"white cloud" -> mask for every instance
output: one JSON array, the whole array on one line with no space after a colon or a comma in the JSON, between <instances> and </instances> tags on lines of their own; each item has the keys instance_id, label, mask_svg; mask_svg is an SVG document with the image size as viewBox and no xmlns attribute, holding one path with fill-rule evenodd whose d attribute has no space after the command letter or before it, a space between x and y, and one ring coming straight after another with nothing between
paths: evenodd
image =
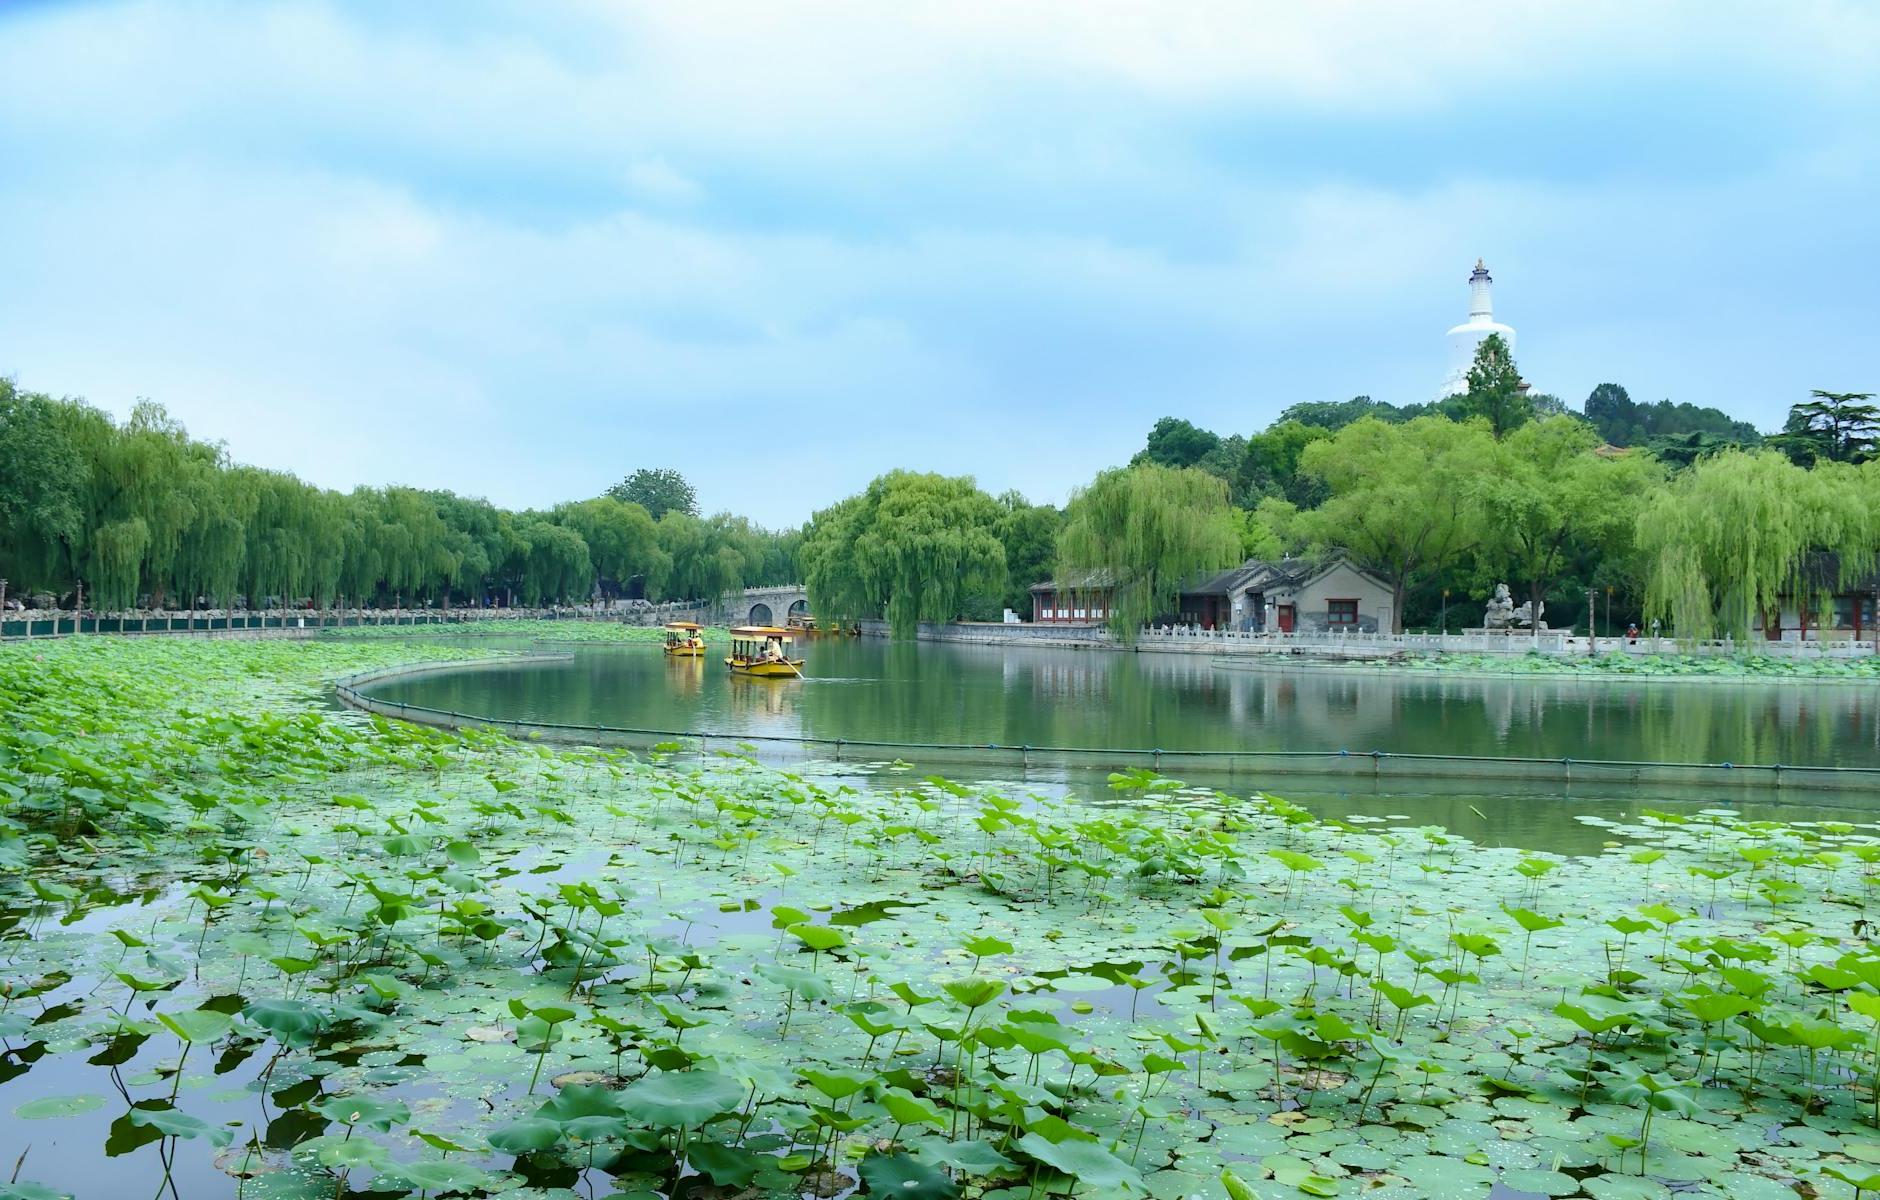
<instances>
[{"instance_id":1,"label":"white cloud","mask_svg":"<svg viewBox=\"0 0 1880 1200\"><path fill-rule=\"evenodd\" d=\"M694 474L708 503L793 522L894 464L965 472L1051 500L1132 451L1155 418L1182 412L1227 430L1256 429L1287 403L1367 392L1399 401L1425 399L1445 368L1440 332L1459 315L1467 263L1489 255L1530 376L1572 398L1611 376L1640 394L1725 403L1768 422L1794 391L1859 374L1862 335L1823 318L1838 301L1871 323L1865 214L1877 163L1857 128L1874 113L1873 86L1836 69L1872 59L1873 16L1843 5L1796 5L1777 21L1681 6L1162 5L825 2L786 7L694 3L467 9L450 26L417 27L408 12L288 5L91 5L0 21L0 76L10 80L0 150L17 169L0 175L0 371L118 409L149 394L244 458L337 486L399 479L536 505L595 491L633 466L669 462ZM1192 120L1284 127L1315 111L1356 127L1414 110L1434 122L1485 96L1576 83L1616 87L1675 38L1722 69L1776 74L1795 96L1836 93L1820 137L1692 179L1606 170L1595 152L1579 173L1497 174L1472 156L1390 176L1339 156L1238 157L1189 138ZM726 419L786 419L804 469L787 487L725 465Z\"/></svg>"}]
</instances>

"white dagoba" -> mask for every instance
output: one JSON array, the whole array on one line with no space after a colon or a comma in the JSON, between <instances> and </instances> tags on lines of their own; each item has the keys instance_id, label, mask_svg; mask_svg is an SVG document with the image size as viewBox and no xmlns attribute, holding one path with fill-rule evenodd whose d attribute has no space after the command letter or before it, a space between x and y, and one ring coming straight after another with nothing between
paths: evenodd
<instances>
[{"instance_id":1,"label":"white dagoba","mask_svg":"<svg viewBox=\"0 0 1880 1200\"><path fill-rule=\"evenodd\" d=\"M1468 320L1451 328L1447 335L1451 358L1451 368L1437 396L1438 400L1468 392L1468 376L1477 348L1490 334L1499 334L1513 353L1516 336L1514 329L1494 321L1492 306L1492 276L1479 257L1470 278L1471 303Z\"/></svg>"}]
</instances>

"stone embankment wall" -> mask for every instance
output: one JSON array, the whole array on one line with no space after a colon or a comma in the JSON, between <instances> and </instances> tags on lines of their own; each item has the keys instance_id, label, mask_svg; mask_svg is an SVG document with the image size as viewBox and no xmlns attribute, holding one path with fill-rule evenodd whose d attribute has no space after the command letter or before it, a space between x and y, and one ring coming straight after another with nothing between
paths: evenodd
<instances>
[{"instance_id":1,"label":"stone embankment wall","mask_svg":"<svg viewBox=\"0 0 1880 1200\"><path fill-rule=\"evenodd\" d=\"M1672 638L1600 637L1593 643L1562 631L1470 632L1447 634L1407 634L1300 632L1288 634L1217 630L1172 626L1145 629L1133 644L1119 643L1105 626L1097 624L1009 624L972 622L922 623L917 627L917 640L988 645L1025 645L1204 655L1355 660L1394 658L1402 655L1453 654L1522 656L1533 653L1554 657L1681 655L1729 657L1752 651L1761 655L1802 659L1867 657L1880 652L1874 640L1737 643L1729 640L1689 643ZM858 623L865 636L890 637L888 622L868 619Z\"/></svg>"},{"instance_id":2,"label":"stone embankment wall","mask_svg":"<svg viewBox=\"0 0 1880 1200\"><path fill-rule=\"evenodd\" d=\"M1078 648L1119 648L1106 626L1094 624L1009 624L986 622L965 622L945 623L921 622L917 631L917 640L989 645L1048 645ZM863 619L857 623L864 637L888 637L892 635L889 623L884 620Z\"/></svg>"}]
</instances>

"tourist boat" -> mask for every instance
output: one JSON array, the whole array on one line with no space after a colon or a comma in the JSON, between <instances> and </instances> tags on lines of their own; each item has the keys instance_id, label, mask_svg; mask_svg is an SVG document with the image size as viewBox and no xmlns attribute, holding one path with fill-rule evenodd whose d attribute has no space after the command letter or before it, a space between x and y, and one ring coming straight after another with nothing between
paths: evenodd
<instances>
[{"instance_id":1,"label":"tourist boat","mask_svg":"<svg viewBox=\"0 0 1880 1200\"><path fill-rule=\"evenodd\" d=\"M789 650L794 638L793 630L770 626L742 626L731 629L732 652L725 660L727 667L734 673L758 677L779 678L801 678L802 659L789 658Z\"/></svg>"},{"instance_id":2,"label":"tourist boat","mask_svg":"<svg viewBox=\"0 0 1880 1200\"><path fill-rule=\"evenodd\" d=\"M665 654L677 657L702 657L705 648L699 624L691 622L670 622L666 626Z\"/></svg>"}]
</instances>

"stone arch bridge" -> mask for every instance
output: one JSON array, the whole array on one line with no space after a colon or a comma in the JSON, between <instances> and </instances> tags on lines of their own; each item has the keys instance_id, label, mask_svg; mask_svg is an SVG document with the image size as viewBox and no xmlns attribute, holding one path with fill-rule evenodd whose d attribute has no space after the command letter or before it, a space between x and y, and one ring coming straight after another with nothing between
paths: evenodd
<instances>
[{"instance_id":1,"label":"stone arch bridge","mask_svg":"<svg viewBox=\"0 0 1880 1200\"><path fill-rule=\"evenodd\" d=\"M767 587L751 588L728 595L721 600L716 614L727 624L782 625L792 618L805 619L809 614L806 588L801 583Z\"/></svg>"},{"instance_id":2,"label":"stone arch bridge","mask_svg":"<svg viewBox=\"0 0 1880 1200\"><path fill-rule=\"evenodd\" d=\"M744 589L726 594L714 604L702 601L663 604L640 610L638 619L647 624L658 624L675 620L692 620L707 624L730 625L783 625L793 618L809 616L806 587L801 583Z\"/></svg>"}]
</instances>

